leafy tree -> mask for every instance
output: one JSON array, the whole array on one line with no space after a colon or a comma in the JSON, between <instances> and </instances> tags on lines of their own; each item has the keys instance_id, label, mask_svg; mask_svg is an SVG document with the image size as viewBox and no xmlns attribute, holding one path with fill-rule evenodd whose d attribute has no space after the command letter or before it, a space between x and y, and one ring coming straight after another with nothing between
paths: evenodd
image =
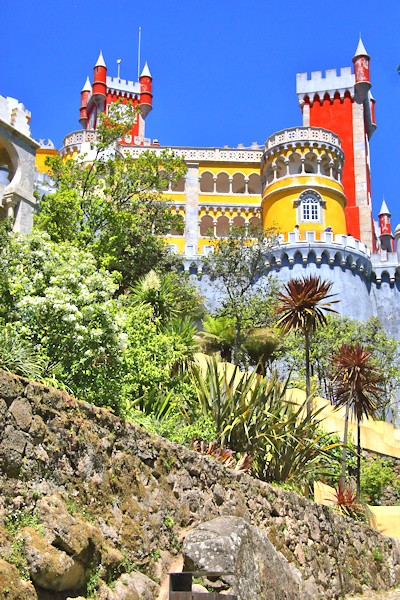
<instances>
[{"instance_id":1,"label":"leafy tree","mask_svg":"<svg viewBox=\"0 0 400 600\"><path fill-rule=\"evenodd\" d=\"M233 228L228 237L214 241L214 252L203 259L204 268L223 294L221 305L216 314L222 316L231 318L234 324L235 332L233 347L233 358L235 363L239 363L241 359L241 348L246 329L249 327L265 325L270 317L271 312L273 285L270 277L267 284L262 289L256 285L261 277L266 275L265 262L269 252L277 245L277 235L272 231L264 231L260 228Z\"/></svg>"},{"instance_id":2,"label":"leafy tree","mask_svg":"<svg viewBox=\"0 0 400 600\"><path fill-rule=\"evenodd\" d=\"M318 327L326 324L325 312L337 312L330 306L340 300L329 300L333 295L329 293L333 284L329 282L323 282L320 277L311 275L303 278L291 279L284 287L284 292L278 292L278 305L275 312L280 315L277 326L282 328L283 334L292 331L296 333L300 332L304 339L305 357L306 381L307 409L311 413L311 388L310 365L310 339Z\"/></svg>"},{"instance_id":3,"label":"leafy tree","mask_svg":"<svg viewBox=\"0 0 400 600\"><path fill-rule=\"evenodd\" d=\"M273 328L260 327L248 330L248 331L243 343L243 348L248 358L251 365L256 367L259 373L265 376L268 369L271 370L273 362L281 355L284 350L284 345L282 340L277 331Z\"/></svg>"},{"instance_id":4,"label":"leafy tree","mask_svg":"<svg viewBox=\"0 0 400 600\"><path fill-rule=\"evenodd\" d=\"M194 326L190 321L183 324L173 320L162 327L159 321L154 320L151 306L144 304L128 311L125 327L126 337L126 347L124 353L126 368L123 387L124 410L129 412L131 406L135 406L144 411L151 411L149 403L147 399L149 395L154 399L154 403L158 403L160 397L164 396L171 390L175 390L176 396L186 393L191 394L190 390L182 374L183 367L190 363L197 348L193 341Z\"/></svg>"},{"instance_id":5,"label":"leafy tree","mask_svg":"<svg viewBox=\"0 0 400 600\"><path fill-rule=\"evenodd\" d=\"M357 462L357 499L360 499L361 446L360 431L360 423L363 416L375 418L377 405L383 393L383 375L373 362L371 353L358 343L353 346L343 344L337 353L332 355L333 375L333 396L336 407L345 407L345 423L342 456L342 465L339 483L340 487L344 488L346 468L347 444L349 414L352 410L357 422L357 447L358 451Z\"/></svg>"},{"instance_id":6,"label":"leafy tree","mask_svg":"<svg viewBox=\"0 0 400 600\"><path fill-rule=\"evenodd\" d=\"M168 182L174 182L184 174L185 168L183 162L168 151L142 153L136 160L128 152L123 152L117 142L131 127L136 112L129 106L116 103L110 109L108 115L100 114L92 156L80 156L76 158L51 157L48 161L57 190L55 194L43 198L40 205L40 211L35 220L35 227L47 231L54 242L67 241L90 250L95 256L100 266L112 271L116 270L123 274L119 284L122 291L126 289L155 266L170 265L174 258L168 253L162 238L176 221L162 192Z\"/></svg>"},{"instance_id":7,"label":"leafy tree","mask_svg":"<svg viewBox=\"0 0 400 600\"><path fill-rule=\"evenodd\" d=\"M203 350L206 354L219 352L223 360L230 361L232 360L232 353L235 342L235 326L234 321L230 316L224 315L216 316L206 315L202 323L203 331L199 332L198 337Z\"/></svg>"}]
</instances>

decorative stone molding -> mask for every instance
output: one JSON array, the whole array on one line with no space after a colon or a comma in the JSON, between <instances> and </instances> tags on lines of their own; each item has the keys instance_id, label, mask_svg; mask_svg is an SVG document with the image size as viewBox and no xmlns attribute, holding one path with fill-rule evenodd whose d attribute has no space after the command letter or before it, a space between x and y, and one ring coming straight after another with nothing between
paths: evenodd
<instances>
[{"instance_id":1,"label":"decorative stone molding","mask_svg":"<svg viewBox=\"0 0 400 600\"><path fill-rule=\"evenodd\" d=\"M322 144L341 148L341 145L339 137L330 131L322 128L308 127L297 127L279 131L268 138L265 143L265 150L267 151L274 147L279 146L283 144L287 147L291 145L304 145L304 143L317 143L320 147Z\"/></svg>"}]
</instances>

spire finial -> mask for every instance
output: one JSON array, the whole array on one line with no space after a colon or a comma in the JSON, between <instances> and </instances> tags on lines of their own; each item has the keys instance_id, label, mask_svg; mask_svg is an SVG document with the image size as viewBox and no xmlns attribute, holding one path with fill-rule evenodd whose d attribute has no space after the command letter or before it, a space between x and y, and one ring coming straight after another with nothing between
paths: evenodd
<instances>
[{"instance_id":1,"label":"spire finial","mask_svg":"<svg viewBox=\"0 0 400 600\"><path fill-rule=\"evenodd\" d=\"M361 56L365 56L369 58L370 58L367 51L366 50L361 37L361 31L360 33L359 40L357 48L355 53L354 58Z\"/></svg>"},{"instance_id":2,"label":"spire finial","mask_svg":"<svg viewBox=\"0 0 400 600\"><path fill-rule=\"evenodd\" d=\"M146 76L151 78L152 77L150 72L149 69L147 61L146 61L142 71L140 75L140 77Z\"/></svg>"},{"instance_id":3,"label":"spire finial","mask_svg":"<svg viewBox=\"0 0 400 600\"><path fill-rule=\"evenodd\" d=\"M105 61L102 52L102 50L100 50L100 52L99 56L95 65L95 67L100 67L98 66L105 67L106 67Z\"/></svg>"}]
</instances>

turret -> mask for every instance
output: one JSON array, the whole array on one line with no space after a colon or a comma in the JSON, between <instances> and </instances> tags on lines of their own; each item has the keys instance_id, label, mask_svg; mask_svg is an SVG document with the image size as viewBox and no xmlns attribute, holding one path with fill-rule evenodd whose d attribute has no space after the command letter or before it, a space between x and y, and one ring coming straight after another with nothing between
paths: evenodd
<instances>
[{"instance_id":1,"label":"turret","mask_svg":"<svg viewBox=\"0 0 400 600\"><path fill-rule=\"evenodd\" d=\"M81 91L81 100L80 113L80 117L79 121L83 128L86 129L88 120L87 109L88 101L92 91L92 89L88 76L85 83L85 84Z\"/></svg>"},{"instance_id":2,"label":"turret","mask_svg":"<svg viewBox=\"0 0 400 600\"><path fill-rule=\"evenodd\" d=\"M144 119L152 109L152 77L146 62L141 74L139 78L140 86L140 94L141 92L139 103L142 116Z\"/></svg>"},{"instance_id":3,"label":"turret","mask_svg":"<svg viewBox=\"0 0 400 600\"><path fill-rule=\"evenodd\" d=\"M391 252L393 251L393 237L391 229L391 214L386 204L385 200L383 200L379 215L380 237L381 246L382 250L385 250Z\"/></svg>"},{"instance_id":4,"label":"turret","mask_svg":"<svg viewBox=\"0 0 400 600\"><path fill-rule=\"evenodd\" d=\"M357 98L361 103L366 98L371 87L370 76L370 57L366 51L360 36L360 38L356 51L356 52L352 60L354 64L355 83L354 86Z\"/></svg>"},{"instance_id":5,"label":"turret","mask_svg":"<svg viewBox=\"0 0 400 600\"><path fill-rule=\"evenodd\" d=\"M107 91L107 85L106 81L107 77L107 68L101 50L98 59L94 68L94 77L93 81L92 90L93 99L97 106L100 110L104 110Z\"/></svg>"}]
</instances>

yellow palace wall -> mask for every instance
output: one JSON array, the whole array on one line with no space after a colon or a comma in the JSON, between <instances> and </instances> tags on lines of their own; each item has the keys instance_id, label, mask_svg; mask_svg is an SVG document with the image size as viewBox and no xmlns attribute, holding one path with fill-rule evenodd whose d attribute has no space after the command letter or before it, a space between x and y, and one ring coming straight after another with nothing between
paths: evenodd
<instances>
[{"instance_id":1,"label":"yellow palace wall","mask_svg":"<svg viewBox=\"0 0 400 600\"><path fill-rule=\"evenodd\" d=\"M273 227L280 233L285 234L293 230L297 223L300 231L303 235L306 231L315 231L318 235L330 226L335 234L340 233L346 234L346 225L344 209L345 205L345 199L342 186L335 181L322 177L313 176L312 180L306 175L280 180L269 186L264 193L263 202L263 225L265 229ZM320 223L314 222L300 222L298 215L298 210L296 204L300 193L309 187L319 192L326 203L322 210L322 218Z\"/></svg>"}]
</instances>

